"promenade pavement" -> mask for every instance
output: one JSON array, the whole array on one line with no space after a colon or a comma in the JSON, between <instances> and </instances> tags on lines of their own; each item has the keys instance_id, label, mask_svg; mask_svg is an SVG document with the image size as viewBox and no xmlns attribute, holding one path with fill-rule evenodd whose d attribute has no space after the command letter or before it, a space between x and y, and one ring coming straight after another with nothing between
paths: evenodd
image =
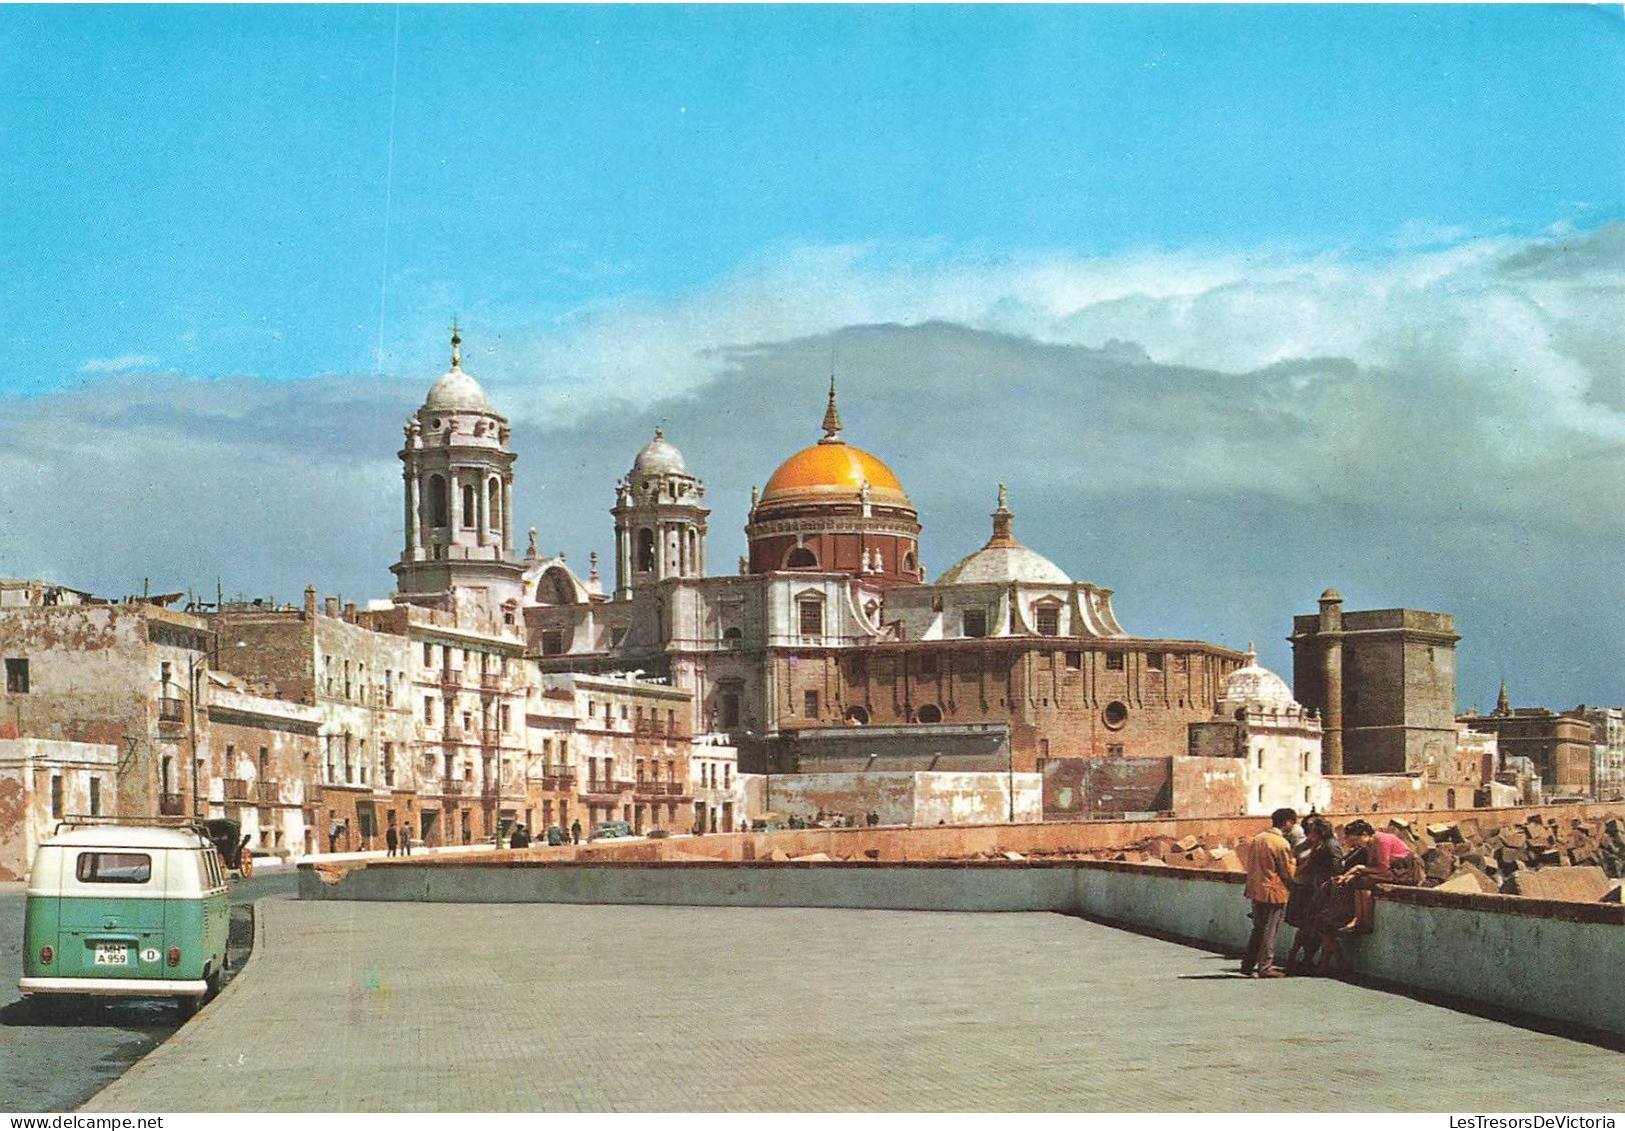
<instances>
[{"instance_id":1,"label":"promenade pavement","mask_svg":"<svg viewBox=\"0 0 1625 1131\"><path fill-rule=\"evenodd\" d=\"M303 902L264 899L255 957L216 1002L82 1109L89 1112L292 1111L892 1111L1058 1110L1193 1111L1619 1111L1625 1104L1625 1055L1329 979L1248 980L1232 975L1235 960L1060 915L670 907Z\"/></svg>"}]
</instances>

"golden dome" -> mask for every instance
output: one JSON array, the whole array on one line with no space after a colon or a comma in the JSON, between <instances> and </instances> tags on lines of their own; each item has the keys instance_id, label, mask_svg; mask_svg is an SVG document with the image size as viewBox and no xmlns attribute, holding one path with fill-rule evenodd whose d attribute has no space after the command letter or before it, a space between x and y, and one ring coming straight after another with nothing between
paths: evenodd
<instances>
[{"instance_id":1,"label":"golden dome","mask_svg":"<svg viewBox=\"0 0 1625 1131\"><path fill-rule=\"evenodd\" d=\"M841 424L836 405L834 379L832 375L827 408L822 425L825 435L818 443L791 456L770 477L757 504L811 501L852 501L909 508L913 506L894 473L879 459L839 438Z\"/></svg>"},{"instance_id":2,"label":"golden dome","mask_svg":"<svg viewBox=\"0 0 1625 1131\"><path fill-rule=\"evenodd\" d=\"M851 445L835 440L814 445L795 454L781 464L768 481L760 499L760 504L801 500L827 500L862 501L864 487L867 483L869 501L878 505L913 507L894 473L879 459Z\"/></svg>"}]
</instances>

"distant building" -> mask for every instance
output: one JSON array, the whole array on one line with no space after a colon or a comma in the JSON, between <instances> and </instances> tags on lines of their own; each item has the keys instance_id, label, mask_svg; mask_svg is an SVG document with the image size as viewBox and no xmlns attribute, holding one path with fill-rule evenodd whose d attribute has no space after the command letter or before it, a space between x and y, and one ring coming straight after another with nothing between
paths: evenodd
<instances>
[{"instance_id":1,"label":"distant building","mask_svg":"<svg viewBox=\"0 0 1625 1131\"><path fill-rule=\"evenodd\" d=\"M1580 714L1560 713L1544 708L1512 708L1503 683L1496 708L1490 715L1465 715L1460 719L1475 729L1496 734L1503 766L1512 758L1527 758L1533 763L1548 799L1594 796L1593 769L1592 724Z\"/></svg>"},{"instance_id":2,"label":"distant building","mask_svg":"<svg viewBox=\"0 0 1625 1131\"><path fill-rule=\"evenodd\" d=\"M1058 759L1165 757L1184 749L1187 723L1209 719L1227 676L1242 664L1240 653L1208 643L1132 636L1114 618L1110 590L1071 579L1051 561L1018 541L1002 485L989 541L929 583L918 549L920 517L895 474L878 458L845 442L832 386L819 441L787 457L752 497L745 556L737 576L706 576L704 487L666 436L657 431L615 489L616 572L611 595L555 559L526 558L526 621L530 654L544 673L646 671L691 694L700 730L728 736L746 773L830 772L884 757L887 770L1034 773Z\"/></svg>"},{"instance_id":3,"label":"distant building","mask_svg":"<svg viewBox=\"0 0 1625 1131\"><path fill-rule=\"evenodd\" d=\"M1256 655L1249 652L1247 665L1230 674L1213 720L1189 725L1189 754L1193 757L1230 758L1239 760L1238 783L1242 792L1239 809L1249 815L1266 815L1278 808L1289 807L1301 813L1329 808L1332 790L1321 769L1323 734L1318 718L1297 702L1281 678L1257 664ZM1189 786L1184 797L1175 791L1173 809L1181 816L1229 815L1238 809L1202 801Z\"/></svg>"},{"instance_id":4,"label":"distant building","mask_svg":"<svg viewBox=\"0 0 1625 1131\"><path fill-rule=\"evenodd\" d=\"M1593 753L1593 795L1600 800L1625 800L1625 708L1587 708L1582 704L1567 714L1584 718L1590 724Z\"/></svg>"},{"instance_id":5,"label":"distant building","mask_svg":"<svg viewBox=\"0 0 1625 1131\"><path fill-rule=\"evenodd\" d=\"M1472 773L1461 776L1455 754L1455 646L1458 640L1452 615L1399 608L1345 613L1341 594L1330 588L1321 595L1319 614L1295 617L1292 635L1295 695L1303 705L1319 714L1325 735L1324 771L1328 774L1422 774L1435 783L1472 787L1477 779Z\"/></svg>"}]
</instances>

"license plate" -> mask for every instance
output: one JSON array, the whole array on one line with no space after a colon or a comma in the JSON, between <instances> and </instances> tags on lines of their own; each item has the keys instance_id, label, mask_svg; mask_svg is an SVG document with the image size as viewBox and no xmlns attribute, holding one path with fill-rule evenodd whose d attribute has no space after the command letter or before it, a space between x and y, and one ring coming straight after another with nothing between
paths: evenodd
<instances>
[{"instance_id":1,"label":"license plate","mask_svg":"<svg viewBox=\"0 0 1625 1131\"><path fill-rule=\"evenodd\" d=\"M127 966L129 962L129 950L127 946L120 944L97 943L95 949L94 966Z\"/></svg>"}]
</instances>

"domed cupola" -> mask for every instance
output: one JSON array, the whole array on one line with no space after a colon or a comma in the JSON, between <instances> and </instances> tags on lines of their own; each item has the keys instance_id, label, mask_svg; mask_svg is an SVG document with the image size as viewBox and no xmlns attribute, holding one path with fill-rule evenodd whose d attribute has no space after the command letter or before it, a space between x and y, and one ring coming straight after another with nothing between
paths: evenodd
<instances>
[{"instance_id":1,"label":"domed cupola","mask_svg":"<svg viewBox=\"0 0 1625 1131\"><path fill-rule=\"evenodd\" d=\"M611 510L616 526L616 599L625 599L637 588L671 578L696 578L704 576L708 510L704 506L704 483L688 472L682 455L657 426L652 439L637 454L627 475L617 483L615 506Z\"/></svg>"},{"instance_id":2,"label":"domed cupola","mask_svg":"<svg viewBox=\"0 0 1625 1131\"><path fill-rule=\"evenodd\" d=\"M453 324L451 368L432 385L422 407L407 421L401 458L405 488L405 547L400 561L393 567L402 596L441 599L459 588L486 605L491 616L512 614L521 593L521 570L512 551L512 491L514 454L509 447L509 421L492 407L477 381L461 369L460 330Z\"/></svg>"},{"instance_id":3,"label":"domed cupola","mask_svg":"<svg viewBox=\"0 0 1625 1131\"><path fill-rule=\"evenodd\" d=\"M1039 585L1070 586L1072 582L1068 575L1046 557L1030 549L1015 539L1012 532L1014 514L1008 509L1006 485L1001 482L998 487L998 505L992 515L993 527L991 538L981 549L964 558L946 571L938 580L939 585L1013 582Z\"/></svg>"},{"instance_id":4,"label":"domed cupola","mask_svg":"<svg viewBox=\"0 0 1625 1131\"><path fill-rule=\"evenodd\" d=\"M754 492L747 534L750 549L749 571L755 573L795 570L850 573L884 584L916 584L925 576L918 558L919 517L896 475L880 459L842 440L833 377L822 426L825 435L815 444L792 455L778 467L759 494Z\"/></svg>"},{"instance_id":5,"label":"domed cupola","mask_svg":"<svg viewBox=\"0 0 1625 1131\"><path fill-rule=\"evenodd\" d=\"M1274 715L1299 714L1302 710L1286 683L1274 673L1258 665L1256 654L1250 644L1245 665L1234 671L1227 679L1219 707L1221 713L1234 716L1239 712L1260 712Z\"/></svg>"}]
</instances>

